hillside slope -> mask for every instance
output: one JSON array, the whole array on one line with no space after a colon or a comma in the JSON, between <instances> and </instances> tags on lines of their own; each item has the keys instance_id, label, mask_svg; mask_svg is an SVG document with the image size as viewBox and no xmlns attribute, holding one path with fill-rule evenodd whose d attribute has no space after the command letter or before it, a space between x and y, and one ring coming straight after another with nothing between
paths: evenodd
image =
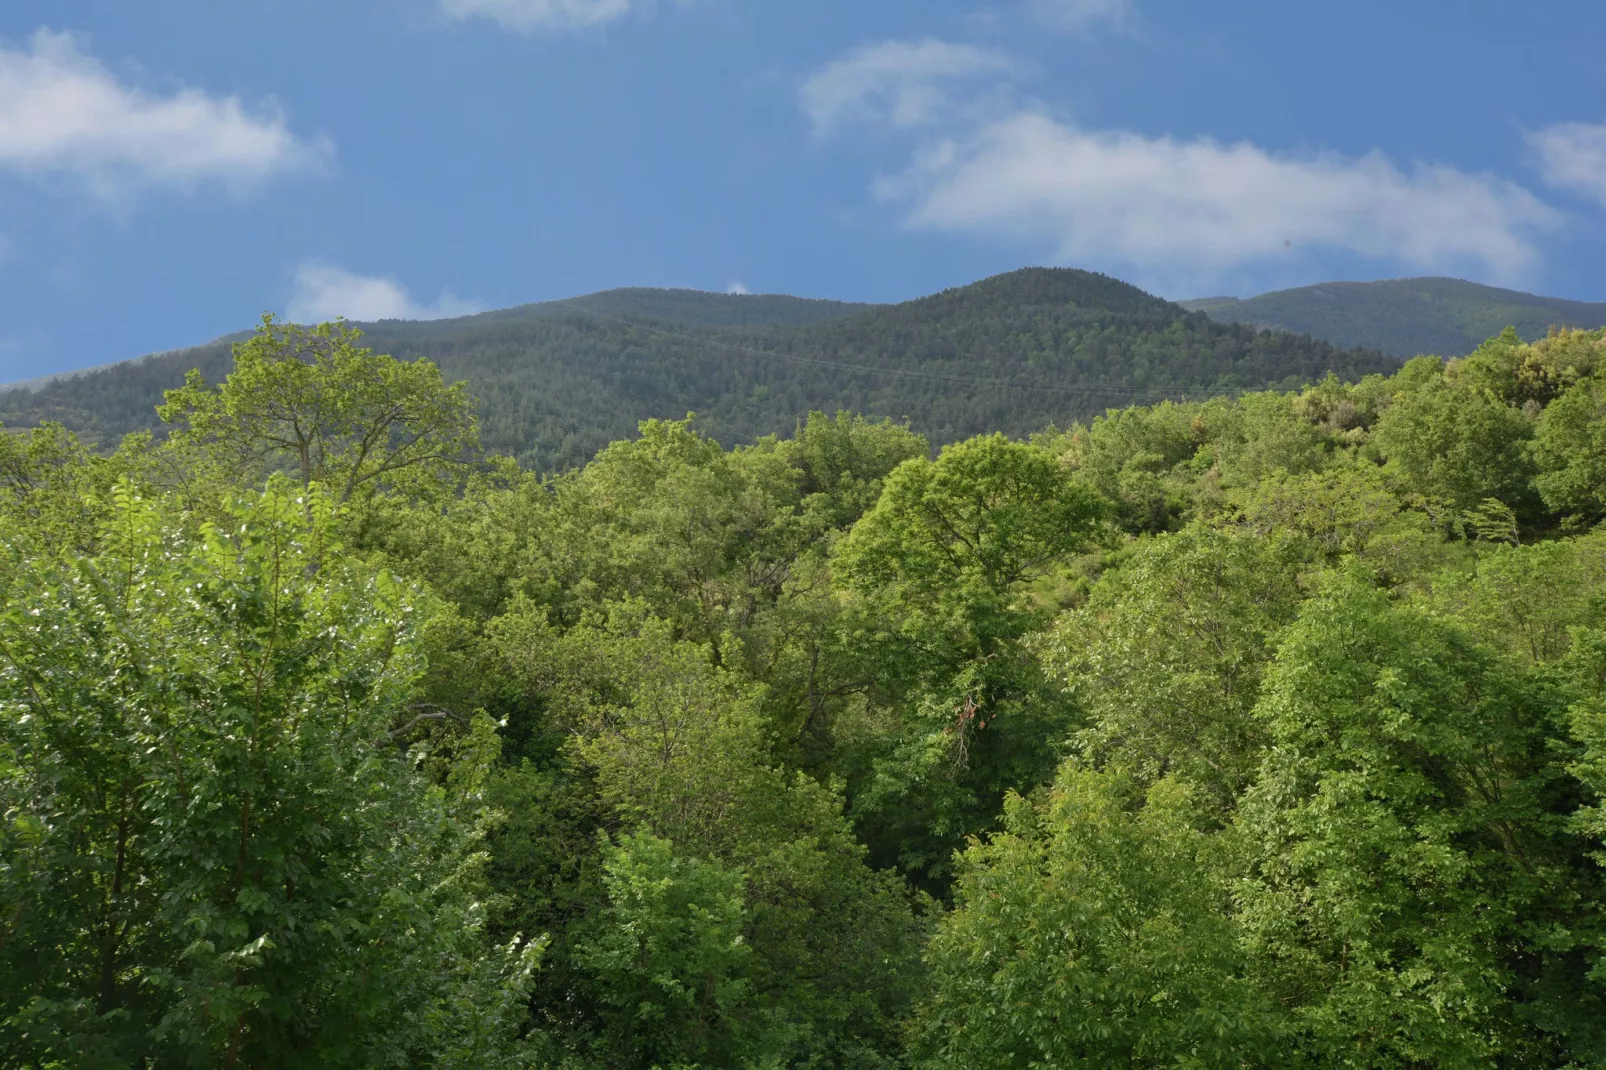
<instances>
[{"instance_id":1,"label":"hillside slope","mask_svg":"<svg viewBox=\"0 0 1606 1070\"><path fill-rule=\"evenodd\" d=\"M1551 326L1594 328L1606 325L1606 303L1588 303L1545 297L1455 279L1430 277L1369 282L1336 282L1273 292L1248 299L1221 297L1179 302L1184 307L1205 313L1219 322L1234 322L1310 335L1343 347L1375 348L1402 359L1424 353L1455 357L1469 353L1486 339L1513 325L1526 341L1543 337Z\"/></svg>"},{"instance_id":2,"label":"hillside slope","mask_svg":"<svg viewBox=\"0 0 1606 1070\"><path fill-rule=\"evenodd\" d=\"M789 304L797 299L732 298L713 302L647 290L643 299L599 294L560 307L536 306L426 324L391 321L368 325L368 343L380 351L435 360L450 379L466 379L481 401L485 445L543 468L576 465L647 417L678 417L693 410L721 441L738 442L789 430L807 411L845 409L906 420L940 444L993 429L1019 434L1092 416L1112 405L1305 382L1333 371L1351 379L1398 364L1377 351L1341 350L1322 341L1209 320L1108 277L1067 269L1027 269L898 305L843 309ZM214 382L229 370L227 345L154 356L0 398L0 418L10 427L57 419L104 444L155 424L154 405L193 366ZM767 301L783 323L743 323L753 300Z\"/></svg>"},{"instance_id":3,"label":"hillside slope","mask_svg":"<svg viewBox=\"0 0 1606 1070\"><path fill-rule=\"evenodd\" d=\"M379 321L389 325L404 324L407 337L429 337L456 334L468 323L511 322L560 317L584 310L602 316L628 317L687 327L719 327L805 325L838 318L875 306L863 303L803 298L777 294L731 294L683 289L622 288L565 299L536 303L448 319L420 321ZM109 369L132 361L119 361L2 384L0 391L22 388L37 390L51 383ZM209 349L213 345L248 338L251 332L241 330L203 345L169 352L180 353ZM135 360L150 360L167 354L151 354Z\"/></svg>"}]
</instances>

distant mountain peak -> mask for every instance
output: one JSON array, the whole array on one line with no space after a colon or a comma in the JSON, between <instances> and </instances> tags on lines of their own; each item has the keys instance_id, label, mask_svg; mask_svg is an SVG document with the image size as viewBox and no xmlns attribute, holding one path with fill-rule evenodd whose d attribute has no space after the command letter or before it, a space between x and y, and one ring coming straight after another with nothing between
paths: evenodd
<instances>
[{"instance_id":1,"label":"distant mountain peak","mask_svg":"<svg viewBox=\"0 0 1606 1070\"><path fill-rule=\"evenodd\" d=\"M908 303L915 306L968 306L975 303L1006 302L1023 306L1070 306L1121 313L1174 314L1179 311L1176 306L1129 283L1097 272L1067 267L1026 267L946 290Z\"/></svg>"},{"instance_id":2,"label":"distant mountain peak","mask_svg":"<svg viewBox=\"0 0 1606 1070\"><path fill-rule=\"evenodd\" d=\"M1487 338L1512 325L1525 340L1541 337L1552 327L1606 327L1606 303L1590 303L1540 296L1455 278L1426 276L1378 281L1335 281L1268 293L1246 299L1227 297L1205 298L1179 302L1184 308L1204 313L1221 322L1234 322L1310 335L1341 346L1375 348L1402 358L1423 354L1458 356L1471 352Z\"/></svg>"}]
</instances>

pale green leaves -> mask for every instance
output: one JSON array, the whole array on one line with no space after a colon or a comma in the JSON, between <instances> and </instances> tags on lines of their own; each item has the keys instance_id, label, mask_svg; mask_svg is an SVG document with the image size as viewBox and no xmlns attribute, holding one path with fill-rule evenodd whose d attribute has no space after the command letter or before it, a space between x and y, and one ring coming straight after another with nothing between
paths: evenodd
<instances>
[{"instance_id":1,"label":"pale green leaves","mask_svg":"<svg viewBox=\"0 0 1606 1070\"><path fill-rule=\"evenodd\" d=\"M438 481L452 482L479 446L473 402L462 383L447 385L429 360L399 361L358 346L361 332L339 323L307 328L279 323L266 315L253 338L236 346L233 372L214 390L193 370L182 389L170 391L159 415L176 428L169 442L177 455L180 477L189 483L212 476L251 484L266 471L288 470L306 487L319 482L341 503L381 485L405 485L416 491Z\"/></svg>"}]
</instances>

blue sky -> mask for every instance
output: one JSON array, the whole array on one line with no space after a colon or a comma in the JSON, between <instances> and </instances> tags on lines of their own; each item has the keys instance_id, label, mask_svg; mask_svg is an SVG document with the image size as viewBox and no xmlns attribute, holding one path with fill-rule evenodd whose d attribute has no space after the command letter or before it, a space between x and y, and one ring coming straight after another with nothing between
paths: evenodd
<instances>
[{"instance_id":1,"label":"blue sky","mask_svg":"<svg viewBox=\"0 0 1606 1070\"><path fill-rule=\"evenodd\" d=\"M1449 274L1579 299L1606 300L1600 252L1606 232L1606 8L1599 0L1352 0L1344 5L1261 0L825 0L176 0L8 0L0 9L0 380L11 380L194 343L248 326L263 309L306 318L448 315L634 284L888 301L904 299L1030 263L1101 269L1170 297L1252 292L1331 279Z\"/></svg>"}]
</instances>

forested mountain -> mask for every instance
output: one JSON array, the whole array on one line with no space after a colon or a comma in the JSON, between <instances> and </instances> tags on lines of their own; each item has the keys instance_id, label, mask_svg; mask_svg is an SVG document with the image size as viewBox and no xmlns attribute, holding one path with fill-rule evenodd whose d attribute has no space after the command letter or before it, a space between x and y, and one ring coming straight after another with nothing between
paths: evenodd
<instances>
[{"instance_id":1,"label":"forested mountain","mask_svg":"<svg viewBox=\"0 0 1606 1070\"><path fill-rule=\"evenodd\" d=\"M165 403L169 435L95 452L58 426L0 432L0 1067L507 1070L1019 1070L1023 1068L1539 1070L1606 1067L1606 330L1492 339L1466 359L1415 358L1389 376L1119 409L1025 440L983 433L941 449L895 422L813 413L788 435L728 448L681 421L649 420L578 468L544 476L479 451L475 399L430 363L375 355L345 328L266 325L238 349L225 381L190 380ZM999 280L843 323L964 355L1044 325L1070 281L1099 296L1101 324L1162 322L1170 307L1108 281L1047 275ZM992 320L998 290L1029 313Z\"/></svg>"},{"instance_id":2,"label":"forested mountain","mask_svg":"<svg viewBox=\"0 0 1606 1070\"><path fill-rule=\"evenodd\" d=\"M1458 357L1469 353L1487 338L1513 325L1522 339L1532 341L1543 337L1551 327L1596 328L1606 325L1606 303L1587 303L1539 296L1450 278L1429 277L1368 282L1336 282L1273 292L1248 299L1221 297L1182 301L1181 306L1205 313L1219 322L1243 323L1320 338L1339 346L1377 349L1402 359L1423 354Z\"/></svg>"},{"instance_id":3,"label":"forested mountain","mask_svg":"<svg viewBox=\"0 0 1606 1070\"><path fill-rule=\"evenodd\" d=\"M566 299L525 305L474 315L434 321L387 321L393 324L405 322L409 338L459 332L465 322L517 321L571 315L578 310L687 327L767 326L814 323L843 316L871 306L859 303L770 295L725 294L683 289L623 288ZM0 390L21 388L38 389L51 382L109 369L128 362L115 362L51 375L0 386ZM216 340L211 344L186 349L204 362L213 346L248 339L250 331L242 331ZM154 354L140 359L149 361L169 354Z\"/></svg>"},{"instance_id":4,"label":"forested mountain","mask_svg":"<svg viewBox=\"0 0 1606 1070\"><path fill-rule=\"evenodd\" d=\"M466 380L480 400L484 443L542 470L577 465L645 419L699 414L699 425L728 443L789 431L810 410L847 410L908 421L938 445L993 429L1016 435L1092 416L1115 404L1307 383L1331 372L1350 378L1392 370L1398 363L1375 351L1345 350L1308 338L1217 323L1105 276L1068 269L1027 269L899 305L867 307L787 298L698 294L686 291L622 291L438 322L365 324L368 346L402 358L428 357L450 378ZM154 409L192 366L214 383L229 372L229 345L221 344L159 355L47 384L36 391L0 395L0 420L15 428L53 419L106 446L130 431L158 428Z\"/></svg>"}]
</instances>

